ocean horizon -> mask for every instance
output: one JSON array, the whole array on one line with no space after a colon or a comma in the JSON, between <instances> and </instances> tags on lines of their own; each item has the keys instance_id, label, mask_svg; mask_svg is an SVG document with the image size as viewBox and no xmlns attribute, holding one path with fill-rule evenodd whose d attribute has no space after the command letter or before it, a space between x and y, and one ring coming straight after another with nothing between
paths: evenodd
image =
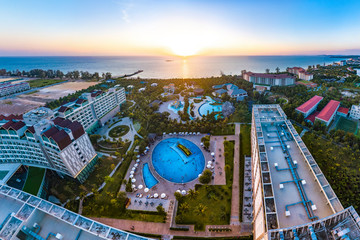
<instances>
[{"instance_id":1,"label":"ocean horizon","mask_svg":"<svg viewBox=\"0 0 360 240\"><path fill-rule=\"evenodd\" d=\"M142 78L159 78L163 79L180 78L196 78L218 76L222 73L226 74L235 75L241 74L241 70L257 72L264 72L267 68L273 73L278 66L281 71L285 71L287 67L302 67L306 68L310 65L327 64L340 61L347 58L333 58L329 55L274 55L270 56L193 56L185 58L170 56L28 56L20 57L16 56L0 57L0 69L12 70L28 71L32 69L56 70L60 70L64 72L77 70L102 73L111 72L113 76L119 76L133 73L139 70L143 70L143 72L135 76Z\"/></svg>"}]
</instances>

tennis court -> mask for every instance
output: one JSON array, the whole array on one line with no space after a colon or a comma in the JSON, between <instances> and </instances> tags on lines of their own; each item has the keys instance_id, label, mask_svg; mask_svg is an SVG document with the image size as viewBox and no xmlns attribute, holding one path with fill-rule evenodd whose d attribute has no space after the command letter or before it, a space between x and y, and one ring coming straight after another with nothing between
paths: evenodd
<instances>
[{"instance_id":1,"label":"tennis court","mask_svg":"<svg viewBox=\"0 0 360 240\"><path fill-rule=\"evenodd\" d=\"M356 121L353 121L349 119L342 117L341 116L336 126L336 129L345 130L343 131L350 132L356 134L357 129L358 125Z\"/></svg>"}]
</instances>

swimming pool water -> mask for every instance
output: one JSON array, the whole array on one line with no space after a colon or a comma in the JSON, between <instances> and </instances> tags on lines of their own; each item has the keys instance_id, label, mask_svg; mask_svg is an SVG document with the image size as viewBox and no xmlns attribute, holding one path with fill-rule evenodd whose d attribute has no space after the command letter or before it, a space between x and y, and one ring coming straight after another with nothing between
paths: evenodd
<instances>
[{"instance_id":1,"label":"swimming pool water","mask_svg":"<svg viewBox=\"0 0 360 240\"><path fill-rule=\"evenodd\" d=\"M215 102L215 101L213 102L209 102L205 103L199 107L199 114L202 116L204 116L213 112L221 112L222 110L222 105L212 105L210 104Z\"/></svg>"},{"instance_id":2,"label":"swimming pool water","mask_svg":"<svg viewBox=\"0 0 360 240\"><path fill-rule=\"evenodd\" d=\"M201 174L204 169L205 165L205 159L203 154L199 147L190 141L180 138L171 138L161 141L154 149L152 155L152 162L155 169L159 175L169 181L179 183L185 183L193 180L197 178L199 174ZM183 145L193 153L187 157L177 146L179 143Z\"/></svg>"},{"instance_id":3,"label":"swimming pool water","mask_svg":"<svg viewBox=\"0 0 360 240\"><path fill-rule=\"evenodd\" d=\"M158 183L158 180L154 177L149 168L148 163L145 163L143 167L143 176L144 182L147 188L151 189L154 186Z\"/></svg>"}]
</instances>

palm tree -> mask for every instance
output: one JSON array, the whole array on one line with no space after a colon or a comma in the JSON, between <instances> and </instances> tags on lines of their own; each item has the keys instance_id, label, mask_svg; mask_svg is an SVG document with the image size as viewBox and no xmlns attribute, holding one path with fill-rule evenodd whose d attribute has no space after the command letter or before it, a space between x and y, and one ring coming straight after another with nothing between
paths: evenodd
<instances>
[{"instance_id":1,"label":"palm tree","mask_svg":"<svg viewBox=\"0 0 360 240\"><path fill-rule=\"evenodd\" d=\"M266 69L266 73L269 74L270 73L270 69Z\"/></svg>"},{"instance_id":2,"label":"palm tree","mask_svg":"<svg viewBox=\"0 0 360 240\"><path fill-rule=\"evenodd\" d=\"M179 207L181 211L186 212L189 210L190 206L187 202L183 202L185 203L182 203Z\"/></svg>"},{"instance_id":3,"label":"palm tree","mask_svg":"<svg viewBox=\"0 0 360 240\"><path fill-rule=\"evenodd\" d=\"M195 211L198 215L204 215L207 209L208 208L204 205L200 203L196 208Z\"/></svg>"},{"instance_id":4,"label":"palm tree","mask_svg":"<svg viewBox=\"0 0 360 240\"><path fill-rule=\"evenodd\" d=\"M197 196L198 192L197 191L193 189L189 189L188 194L191 199L193 199Z\"/></svg>"},{"instance_id":5,"label":"palm tree","mask_svg":"<svg viewBox=\"0 0 360 240\"><path fill-rule=\"evenodd\" d=\"M280 68L278 66L276 69L276 73L279 73L280 72Z\"/></svg>"}]
</instances>

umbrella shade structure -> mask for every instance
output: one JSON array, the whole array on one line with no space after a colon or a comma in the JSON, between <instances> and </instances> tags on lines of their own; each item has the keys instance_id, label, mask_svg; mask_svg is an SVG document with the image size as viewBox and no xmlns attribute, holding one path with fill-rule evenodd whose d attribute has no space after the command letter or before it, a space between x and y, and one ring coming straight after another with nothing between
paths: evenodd
<instances>
[{"instance_id":1,"label":"umbrella shade structure","mask_svg":"<svg viewBox=\"0 0 360 240\"><path fill-rule=\"evenodd\" d=\"M130 181L133 183L137 182L136 181L136 179L134 178Z\"/></svg>"},{"instance_id":2,"label":"umbrella shade structure","mask_svg":"<svg viewBox=\"0 0 360 240\"><path fill-rule=\"evenodd\" d=\"M208 160L208 165L213 163L212 162L211 159L209 162Z\"/></svg>"},{"instance_id":3,"label":"umbrella shade structure","mask_svg":"<svg viewBox=\"0 0 360 240\"><path fill-rule=\"evenodd\" d=\"M145 188L144 191L144 192L148 193L146 192L149 192L149 188Z\"/></svg>"},{"instance_id":4,"label":"umbrella shade structure","mask_svg":"<svg viewBox=\"0 0 360 240\"><path fill-rule=\"evenodd\" d=\"M140 155L137 155L137 158L140 158Z\"/></svg>"},{"instance_id":5,"label":"umbrella shade structure","mask_svg":"<svg viewBox=\"0 0 360 240\"><path fill-rule=\"evenodd\" d=\"M134 173L134 171L130 171L130 175L133 175Z\"/></svg>"},{"instance_id":6,"label":"umbrella shade structure","mask_svg":"<svg viewBox=\"0 0 360 240\"><path fill-rule=\"evenodd\" d=\"M186 194L186 190L182 190L181 192L184 196Z\"/></svg>"},{"instance_id":7,"label":"umbrella shade structure","mask_svg":"<svg viewBox=\"0 0 360 240\"><path fill-rule=\"evenodd\" d=\"M163 132L163 135L166 135L166 132Z\"/></svg>"},{"instance_id":8,"label":"umbrella shade structure","mask_svg":"<svg viewBox=\"0 0 360 240\"><path fill-rule=\"evenodd\" d=\"M175 192L181 193L181 190L180 189Z\"/></svg>"},{"instance_id":9,"label":"umbrella shade structure","mask_svg":"<svg viewBox=\"0 0 360 240\"><path fill-rule=\"evenodd\" d=\"M202 175L203 174L199 174L198 177L201 177Z\"/></svg>"},{"instance_id":10,"label":"umbrella shade structure","mask_svg":"<svg viewBox=\"0 0 360 240\"><path fill-rule=\"evenodd\" d=\"M137 163L133 166L137 168L139 165L138 163Z\"/></svg>"},{"instance_id":11,"label":"umbrella shade structure","mask_svg":"<svg viewBox=\"0 0 360 240\"><path fill-rule=\"evenodd\" d=\"M200 145L203 146L204 145L201 141Z\"/></svg>"},{"instance_id":12,"label":"umbrella shade structure","mask_svg":"<svg viewBox=\"0 0 360 240\"><path fill-rule=\"evenodd\" d=\"M211 165L209 164L208 163L207 168L211 168Z\"/></svg>"},{"instance_id":13,"label":"umbrella shade structure","mask_svg":"<svg viewBox=\"0 0 360 240\"><path fill-rule=\"evenodd\" d=\"M134 188L137 186L133 184L132 183L131 187Z\"/></svg>"},{"instance_id":14,"label":"umbrella shade structure","mask_svg":"<svg viewBox=\"0 0 360 240\"><path fill-rule=\"evenodd\" d=\"M143 187L143 185L139 185L138 188L138 189L142 189Z\"/></svg>"},{"instance_id":15,"label":"umbrella shade structure","mask_svg":"<svg viewBox=\"0 0 360 240\"><path fill-rule=\"evenodd\" d=\"M164 194L163 192L160 197L163 198L167 197L166 196L165 192Z\"/></svg>"},{"instance_id":16,"label":"umbrella shade structure","mask_svg":"<svg viewBox=\"0 0 360 240\"><path fill-rule=\"evenodd\" d=\"M138 159L137 158L136 163L139 163L140 161L140 159Z\"/></svg>"},{"instance_id":17,"label":"umbrella shade structure","mask_svg":"<svg viewBox=\"0 0 360 240\"><path fill-rule=\"evenodd\" d=\"M158 193L155 193L154 196L154 198L157 198L159 196Z\"/></svg>"},{"instance_id":18,"label":"umbrella shade structure","mask_svg":"<svg viewBox=\"0 0 360 240\"><path fill-rule=\"evenodd\" d=\"M128 177L133 178L135 176L132 174Z\"/></svg>"},{"instance_id":19,"label":"umbrella shade structure","mask_svg":"<svg viewBox=\"0 0 360 240\"><path fill-rule=\"evenodd\" d=\"M211 156L215 156L215 153L213 152L212 151Z\"/></svg>"},{"instance_id":20,"label":"umbrella shade structure","mask_svg":"<svg viewBox=\"0 0 360 240\"><path fill-rule=\"evenodd\" d=\"M132 171L135 171L137 169L134 167L133 166Z\"/></svg>"}]
</instances>

